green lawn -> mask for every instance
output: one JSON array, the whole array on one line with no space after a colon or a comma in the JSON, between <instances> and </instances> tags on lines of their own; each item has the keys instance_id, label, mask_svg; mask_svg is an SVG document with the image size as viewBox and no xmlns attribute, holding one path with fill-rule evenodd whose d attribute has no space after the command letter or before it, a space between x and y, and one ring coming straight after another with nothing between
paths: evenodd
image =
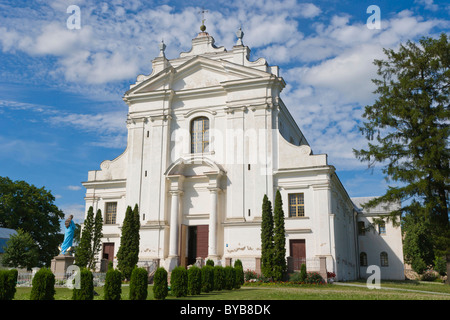
<instances>
[{"instance_id":1,"label":"green lawn","mask_svg":"<svg viewBox=\"0 0 450 320\"><path fill-rule=\"evenodd\" d=\"M168 296L167 300L175 299L178 300L450 300L450 285L446 285L433 283L426 283L409 281L407 282L382 282L381 289L368 289L363 282L358 282L346 283L347 285L339 285L339 284L316 286L288 286L276 285L244 286L240 289L236 290L226 290L179 298ZM55 300L70 300L72 295L72 290L65 288L56 288ZM31 288L18 287L15 296L15 300L28 300L30 295ZM129 286L125 285L122 288L122 300L128 300ZM103 300L103 288L99 287L94 290L100 295L95 297L95 300ZM149 291L148 299L153 300L152 286L149 286ZM347 286L349 285L357 285L359 286Z\"/></svg>"}]
</instances>

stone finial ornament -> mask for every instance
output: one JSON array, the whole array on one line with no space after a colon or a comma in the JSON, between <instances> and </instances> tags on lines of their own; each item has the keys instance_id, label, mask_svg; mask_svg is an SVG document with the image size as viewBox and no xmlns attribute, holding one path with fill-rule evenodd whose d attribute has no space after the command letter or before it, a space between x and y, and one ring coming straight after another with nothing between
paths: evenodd
<instances>
[{"instance_id":1,"label":"stone finial ornament","mask_svg":"<svg viewBox=\"0 0 450 320\"><path fill-rule=\"evenodd\" d=\"M243 33L241 26L236 33L236 35L238 38L237 43L236 41L236 45L243 45L243 41L242 40L244 35L244 31Z\"/></svg>"}]
</instances>

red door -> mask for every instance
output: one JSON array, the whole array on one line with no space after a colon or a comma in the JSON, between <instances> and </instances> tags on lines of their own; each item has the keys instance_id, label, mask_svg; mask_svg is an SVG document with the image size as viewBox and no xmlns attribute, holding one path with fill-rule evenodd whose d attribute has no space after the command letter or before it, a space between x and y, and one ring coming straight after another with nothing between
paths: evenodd
<instances>
[{"instance_id":1,"label":"red door","mask_svg":"<svg viewBox=\"0 0 450 320\"><path fill-rule=\"evenodd\" d=\"M290 255L293 259L293 266L294 270L300 270L301 268L301 264L305 263L306 265L306 254L305 241L304 239L301 239L297 240L290 240Z\"/></svg>"},{"instance_id":2,"label":"red door","mask_svg":"<svg viewBox=\"0 0 450 320\"><path fill-rule=\"evenodd\" d=\"M103 256L102 254L103 259L105 259L109 261L113 261L114 259L114 243L103 243Z\"/></svg>"},{"instance_id":3,"label":"red door","mask_svg":"<svg viewBox=\"0 0 450 320\"><path fill-rule=\"evenodd\" d=\"M200 225L198 226L197 227L197 246L196 253L197 257L206 258L207 258L208 254L209 225Z\"/></svg>"}]
</instances>

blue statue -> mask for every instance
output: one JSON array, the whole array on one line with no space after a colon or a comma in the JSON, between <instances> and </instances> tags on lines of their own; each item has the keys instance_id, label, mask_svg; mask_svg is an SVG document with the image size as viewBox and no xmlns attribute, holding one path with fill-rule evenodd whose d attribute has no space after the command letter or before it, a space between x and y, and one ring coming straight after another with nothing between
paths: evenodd
<instances>
[{"instance_id":1,"label":"blue statue","mask_svg":"<svg viewBox=\"0 0 450 320\"><path fill-rule=\"evenodd\" d=\"M60 255L70 255L70 250L71 252L73 242L74 234L76 228L75 224L72 220L74 215L70 215L68 219L66 219L65 224L65 233L64 240L60 248Z\"/></svg>"}]
</instances>

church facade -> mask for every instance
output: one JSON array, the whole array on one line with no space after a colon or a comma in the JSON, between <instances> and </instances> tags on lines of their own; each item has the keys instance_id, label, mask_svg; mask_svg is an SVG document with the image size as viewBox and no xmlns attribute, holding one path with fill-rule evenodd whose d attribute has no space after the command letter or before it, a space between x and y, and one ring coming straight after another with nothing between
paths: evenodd
<instances>
[{"instance_id":1,"label":"church facade","mask_svg":"<svg viewBox=\"0 0 450 320\"><path fill-rule=\"evenodd\" d=\"M277 189L282 195L286 234L286 252L290 270L297 270L305 262L309 271L325 267L327 271L335 273L338 280L358 279L361 275L358 223L358 214L362 213L350 198L325 154L314 154L308 142L279 96L285 85L277 66L271 66L262 58L250 62L250 49L242 43L243 32L239 30L237 44L230 50L215 46L213 37L203 30L192 41L192 49L169 61L165 56L165 44L161 43L159 56L152 61L152 74L140 75L123 97L129 109L127 121L128 134L126 150L114 160L105 160L100 165L100 170L89 171L87 181L82 183L86 189L86 211L91 206L102 210L104 217L102 258L114 261L120 245L121 226L127 207L138 205L141 218L140 261L157 261L169 271L178 265L188 266L201 259L211 259L217 264L227 265L240 258L245 269L260 271L262 199L266 194L273 203Z\"/></svg>"}]
</instances>

